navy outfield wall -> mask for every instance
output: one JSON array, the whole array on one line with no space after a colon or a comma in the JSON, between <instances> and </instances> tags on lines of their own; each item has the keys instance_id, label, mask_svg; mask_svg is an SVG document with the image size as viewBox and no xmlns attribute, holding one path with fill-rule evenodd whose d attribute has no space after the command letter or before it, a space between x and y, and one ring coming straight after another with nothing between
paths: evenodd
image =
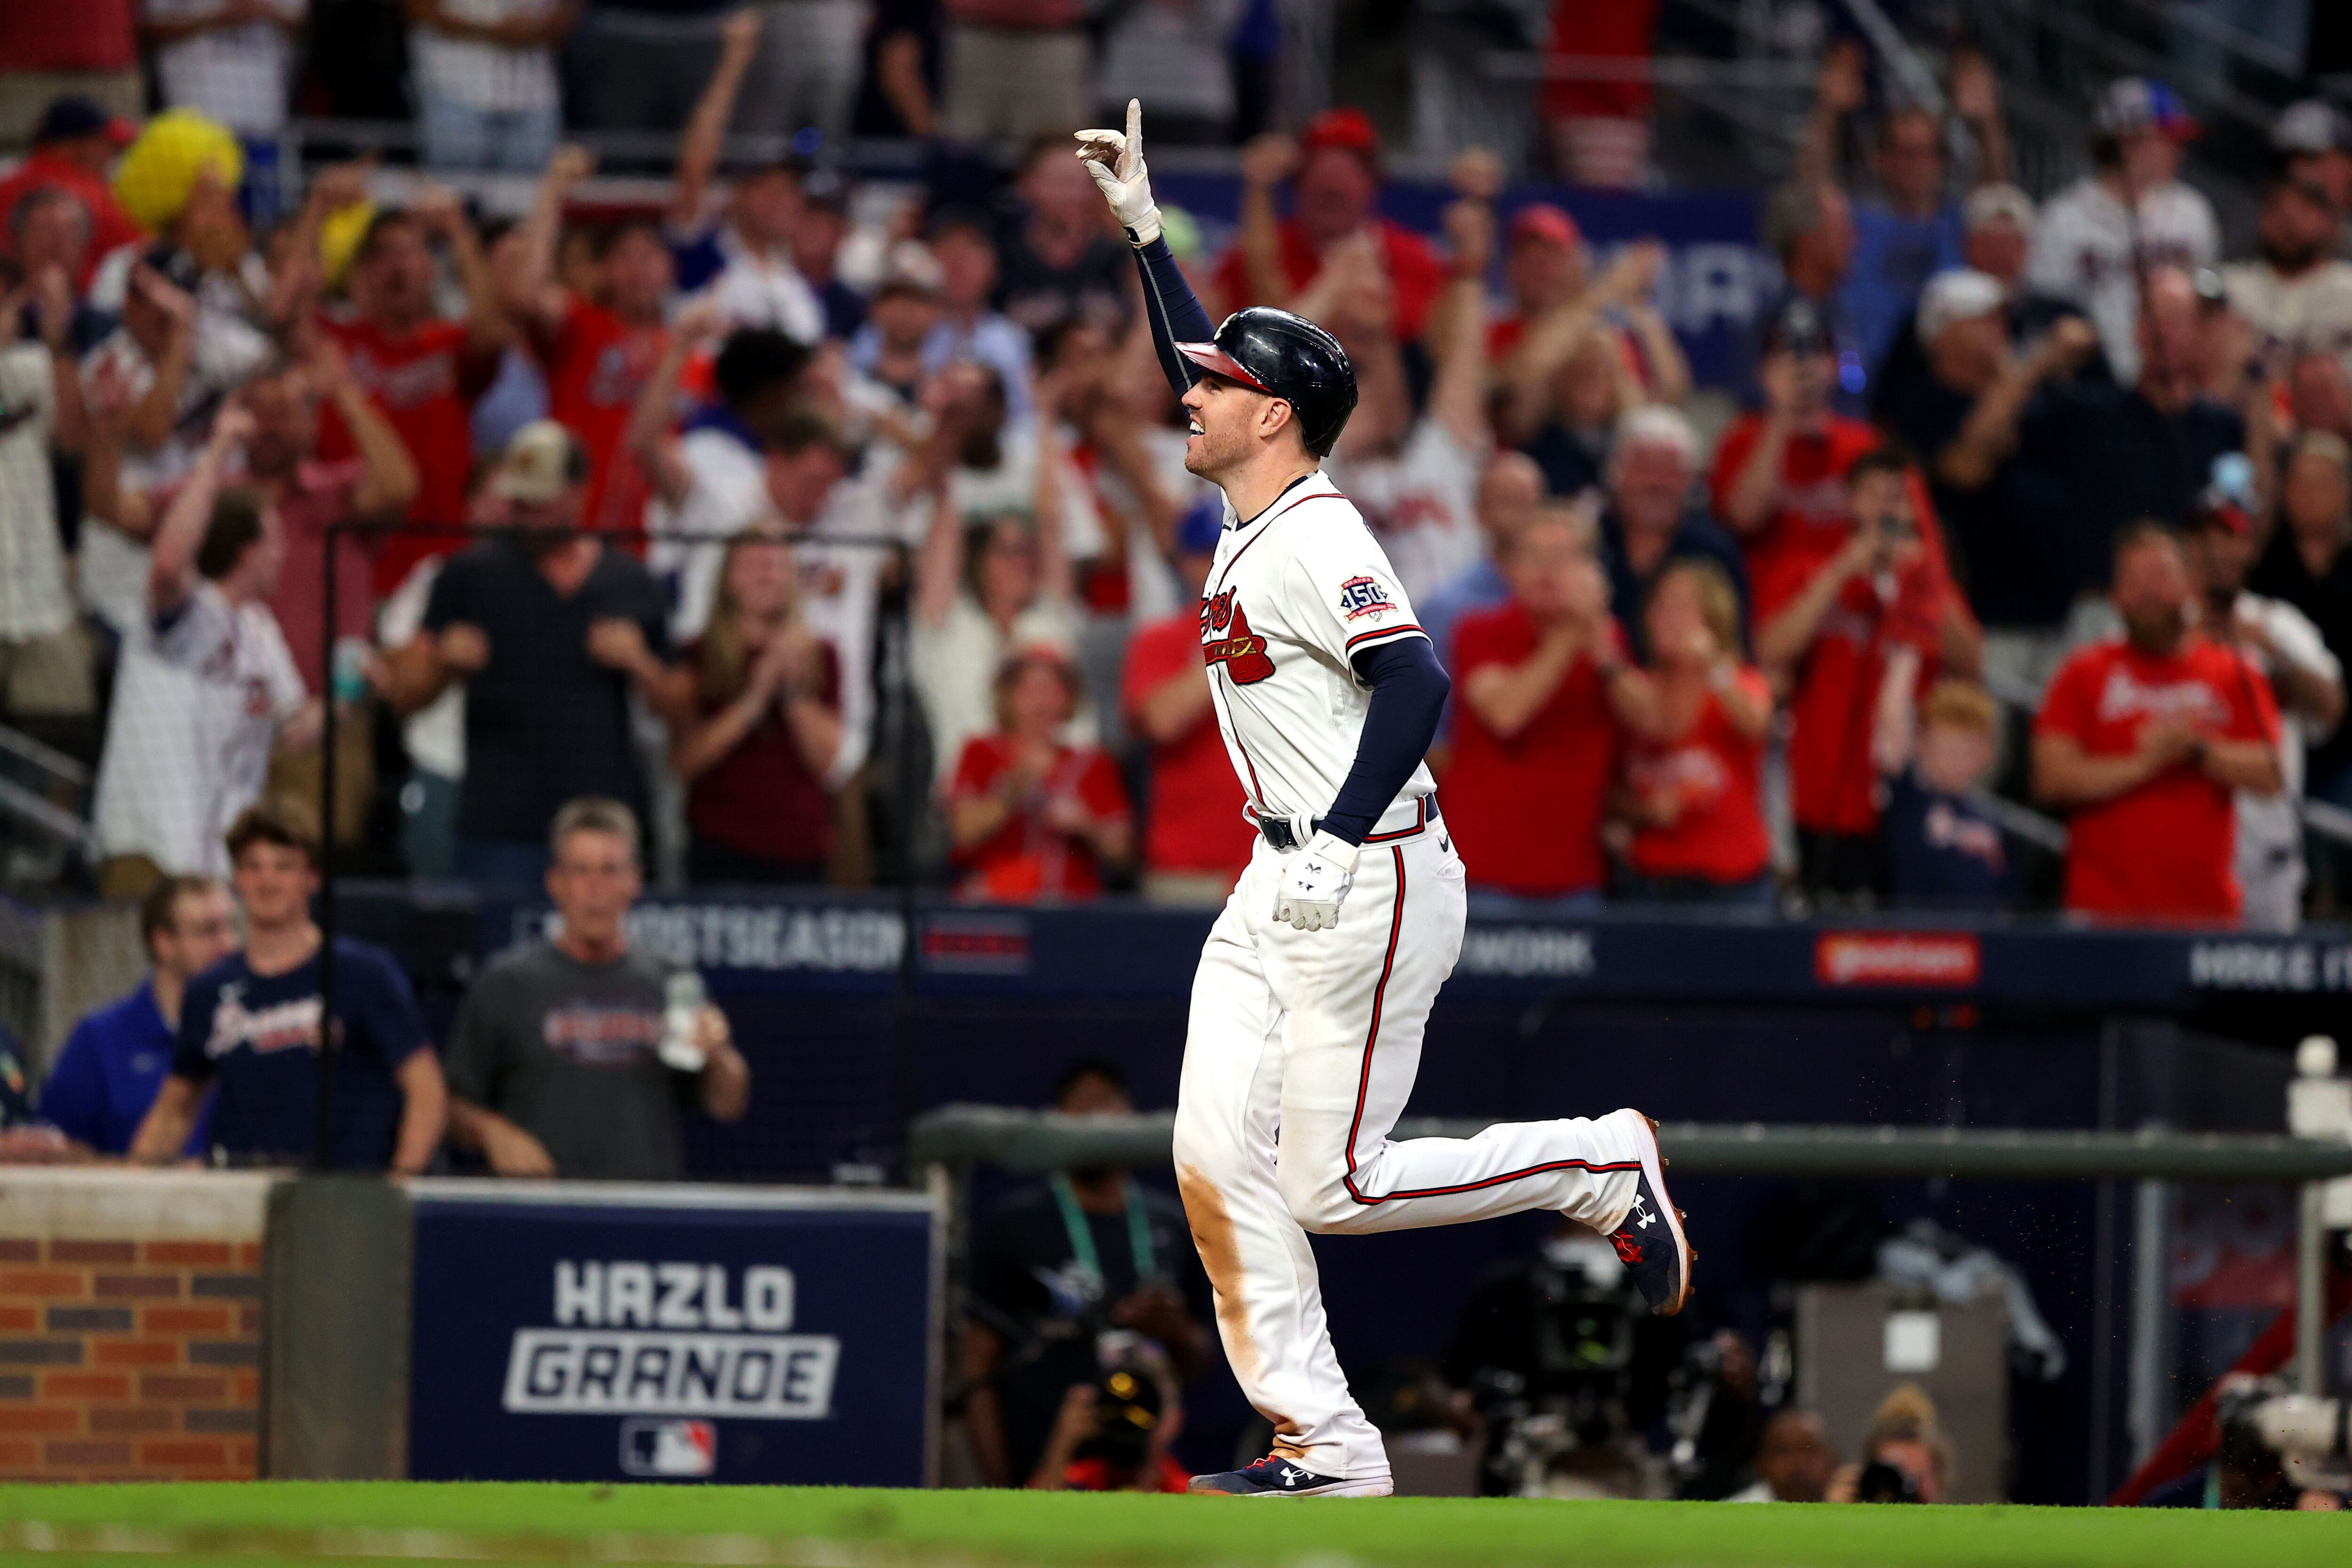
<instances>
[{"instance_id":1,"label":"navy outfield wall","mask_svg":"<svg viewBox=\"0 0 2352 1568\"><path fill-rule=\"evenodd\" d=\"M1412 1112L1465 1117L1585 1115L1631 1102L1667 1120L2061 1127L2131 1126L2158 1115L2176 1125L2276 1130L2285 1068L2277 1054L2231 1048L2181 1026L2270 1009L2324 1018L2352 983L2352 937L2332 931L2293 940L1908 921L1813 924L1660 919L1624 913L1578 921L1477 923L1433 1018ZM821 895L652 899L633 917L635 941L702 967L758 1075L751 1115L735 1128L695 1123L688 1155L698 1176L810 1181L889 1167L902 1110L955 1101L1042 1104L1061 1065L1080 1055L1119 1061L1144 1108L1173 1103L1191 973L1208 916L1116 905L1020 910L929 905L919 912L916 997L905 1029L896 999L902 931L894 902ZM1776 1321L1772 1281L1824 1213L1864 1225L1929 1217L2018 1261L2072 1358L2063 1380L2014 1389L2018 1499L2077 1503L2091 1494L2095 1378L2107 1376L2108 1454L2118 1457L2129 1196L2085 1186L1935 1183L1869 1186L1859 1205L1784 1183L1714 1179L1676 1190L1698 1220L1705 1259L1699 1321L1762 1334ZM1434 1354L1478 1274L1533 1247L1544 1222L1525 1216L1487 1225L1318 1243L1336 1342L1358 1376L1390 1356ZM544 907L375 888L346 892L346 922L406 953L435 1010L445 1017L472 965L544 921ZM1247 1413L1222 1373L1194 1394L1192 1459L1220 1463ZM981 1173L982 1203L1006 1189L1003 1176Z\"/></svg>"}]
</instances>

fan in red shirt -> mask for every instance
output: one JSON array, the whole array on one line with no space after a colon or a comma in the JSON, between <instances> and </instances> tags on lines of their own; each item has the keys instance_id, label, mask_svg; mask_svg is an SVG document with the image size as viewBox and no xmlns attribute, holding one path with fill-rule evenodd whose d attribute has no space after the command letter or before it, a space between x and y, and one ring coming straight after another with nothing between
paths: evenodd
<instances>
[{"instance_id":1,"label":"fan in red shirt","mask_svg":"<svg viewBox=\"0 0 2352 1568\"><path fill-rule=\"evenodd\" d=\"M1900 453L1883 447L1863 454L1846 472L1849 519L1839 549L1793 588L1775 584L1775 610L1759 622L1758 658L1787 695L1793 721L1788 760L1803 886L1811 893L1855 896L1876 890L1884 876L1873 740L1890 669L1912 684L1906 700L1948 666L1972 675L1981 643L1978 627L1948 575L1935 519L1918 507L1921 492L1916 475Z\"/></svg>"},{"instance_id":2,"label":"fan in red shirt","mask_svg":"<svg viewBox=\"0 0 2352 1568\"><path fill-rule=\"evenodd\" d=\"M1149 808L1142 854L1144 894L1157 903L1222 903L1250 858L1257 836L1244 814L1245 797L1228 758L1213 712L1196 606L1136 631L1128 646L1121 702L1130 730L1151 743ZM1222 506L1213 501L1198 504L1180 521L1176 565L1181 579L1196 586L1204 582L1222 528Z\"/></svg>"},{"instance_id":3,"label":"fan in red shirt","mask_svg":"<svg viewBox=\"0 0 2352 1568\"><path fill-rule=\"evenodd\" d=\"M596 234L592 245L592 288L586 297L553 281L564 203L573 186L593 171L593 156L580 148L559 147L540 186L533 211L518 231L514 276L505 279L507 308L524 328L527 342L547 377L550 416L575 433L592 457L584 515L587 527L609 532L640 528L650 484L624 437L637 399L659 363L667 339L664 310L675 285L675 262L657 225L648 219L625 220Z\"/></svg>"},{"instance_id":4,"label":"fan in red shirt","mask_svg":"<svg viewBox=\"0 0 2352 1568\"><path fill-rule=\"evenodd\" d=\"M407 209L378 212L353 254L346 285L352 313L321 317L320 325L340 342L353 374L399 433L418 471L420 484L407 516L415 523L455 524L464 520L473 451L469 417L472 405L491 383L511 331L470 226L453 193L436 190ZM392 593L418 562L455 551L465 541L454 533L446 537L399 534L385 540L375 559L377 593ZM443 320L435 313L436 238L446 246L469 303L466 321ZM353 455L350 431L331 409L325 422L320 453L329 460Z\"/></svg>"},{"instance_id":5,"label":"fan in red shirt","mask_svg":"<svg viewBox=\"0 0 2352 1568\"><path fill-rule=\"evenodd\" d=\"M116 248L145 238L143 231L122 209L107 180L108 166L134 135L132 127L86 97L68 94L52 101L33 134L31 149L15 171L0 181L0 245L13 255L16 232L13 219L18 202L37 188L58 188L75 197L88 216L89 231L74 285L85 289L99 262Z\"/></svg>"},{"instance_id":6,"label":"fan in red shirt","mask_svg":"<svg viewBox=\"0 0 2352 1568\"><path fill-rule=\"evenodd\" d=\"M2266 679L2236 650L2202 637L2190 627L2191 580L2177 537L2152 521L2125 530L2116 547L2112 599L2126 626L2124 637L2084 647L2065 662L2053 679L2035 726L2032 782L2040 801L2071 812L2063 901L2068 909L2106 918L2234 921L2241 911L2241 891L2233 873L2234 793L2275 794L2282 786L2280 720Z\"/></svg>"},{"instance_id":7,"label":"fan in red shirt","mask_svg":"<svg viewBox=\"0 0 2352 1568\"><path fill-rule=\"evenodd\" d=\"M1790 300L1772 324L1759 373L1768 405L1732 423L1720 440L1709 489L1715 512L1744 542L1758 626L1763 625L1846 543L1853 525L1845 477L1857 458L1883 444L1874 426L1832 414L1827 399L1836 385L1837 360L1818 312L1807 300ZM1917 486L1912 505L1915 514L1926 518L1931 510L1924 486Z\"/></svg>"},{"instance_id":8,"label":"fan in red shirt","mask_svg":"<svg viewBox=\"0 0 2352 1568\"><path fill-rule=\"evenodd\" d=\"M1518 534L1503 564L1512 595L1503 605L1466 616L1455 626L1453 672L1456 686L1452 750L1443 779L1448 822L1469 874L1472 897L1496 913L1581 911L1598 905L1607 869L1601 835L1617 764L1619 731L1609 700L1610 676L1624 658L1609 607L1608 581L1572 516L1542 511Z\"/></svg>"},{"instance_id":9,"label":"fan in red shirt","mask_svg":"<svg viewBox=\"0 0 2352 1568\"><path fill-rule=\"evenodd\" d=\"M1652 665L1645 670L1625 670L1612 682L1618 710L1628 731L1621 805L1632 823L1630 893L1643 900L1769 904L1773 897L1769 841L1762 815L1761 771L1773 702L1761 672L1738 662L1738 599L1722 567L1704 559L1689 559L1669 566L1654 586L1643 613Z\"/></svg>"},{"instance_id":10,"label":"fan in red shirt","mask_svg":"<svg viewBox=\"0 0 2352 1568\"><path fill-rule=\"evenodd\" d=\"M965 896L993 901L1087 899L1102 891L1104 872L1123 867L1130 858L1133 834L1129 806L1115 764L1097 748L1068 745L1059 739L1079 702L1078 677L1057 653L1039 647L1008 658L994 685L998 729L968 741L948 787L946 803L953 852Z\"/></svg>"},{"instance_id":11,"label":"fan in red shirt","mask_svg":"<svg viewBox=\"0 0 2352 1568\"><path fill-rule=\"evenodd\" d=\"M1315 279L1333 245L1365 233L1379 245L1393 289L1394 329L1400 340L1417 340L1447 276L1423 238L1380 216L1375 210L1381 185L1379 137L1369 117L1355 109L1333 109L1314 118L1297 142L1292 216L1276 222L1274 187L1289 169L1287 144L1263 141L1244 153L1242 236L1218 266L1214 285L1227 312L1253 304L1285 305ZM1278 272L1253 263L1253 247L1278 259Z\"/></svg>"}]
</instances>

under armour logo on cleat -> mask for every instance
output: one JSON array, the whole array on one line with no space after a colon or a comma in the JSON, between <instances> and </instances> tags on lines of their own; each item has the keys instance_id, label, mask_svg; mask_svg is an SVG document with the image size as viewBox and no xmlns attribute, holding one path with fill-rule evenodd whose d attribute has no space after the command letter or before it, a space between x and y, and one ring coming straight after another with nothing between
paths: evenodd
<instances>
[{"instance_id":1,"label":"under armour logo on cleat","mask_svg":"<svg viewBox=\"0 0 2352 1568\"><path fill-rule=\"evenodd\" d=\"M1644 1196L1637 1191L1633 1201L1631 1217L1635 1225L1647 1229L1654 1222L1654 1215L1647 1210Z\"/></svg>"},{"instance_id":2,"label":"under armour logo on cleat","mask_svg":"<svg viewBox=\"0 0 2352 1568\"><path fill-rule=\"evenodd\" d=\"M1280 1473L1284 1484L1286 1488L1294 1487L1301 1480L1307 1479L1307 1472L1285 1465Z\"/></svg>"}]
</instances>

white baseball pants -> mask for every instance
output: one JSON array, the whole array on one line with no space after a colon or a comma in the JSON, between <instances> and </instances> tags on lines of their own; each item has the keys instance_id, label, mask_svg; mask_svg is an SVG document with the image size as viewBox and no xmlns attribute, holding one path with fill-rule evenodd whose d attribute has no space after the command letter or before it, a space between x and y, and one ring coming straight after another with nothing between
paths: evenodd
<instances>
[{"instance_id":1,"label":"white baseball pants","mask_svg":"<svg viewBox=\"0 0 2352 1568\"><path fill-rule=\"evenodd\" d=\"M1275 1426L1275 1452L1316 1473L1354 1481L1388 1477L1382 1439L1352 1399L1330 1342L1308 1232L1369 1232L1448 1224L1535 1209L1557 1210L1605 1233L1621 1225L1635 1191L1642 1137L1632 1114L1496 1125L1470 1139L1388 1140L1415 1082L1428 1012L1460 953L1465 911L1465 870L1440 823L1400 841L1365 845L1336 929L1302 933L1273 916L1285 857L1262 841L1207 941L1195 977L1174 1133L1177 1176L1196 1244L1215 1292L1218 1327L1232 1368L1253 1405Z\"/></svg>"}]
</instances>

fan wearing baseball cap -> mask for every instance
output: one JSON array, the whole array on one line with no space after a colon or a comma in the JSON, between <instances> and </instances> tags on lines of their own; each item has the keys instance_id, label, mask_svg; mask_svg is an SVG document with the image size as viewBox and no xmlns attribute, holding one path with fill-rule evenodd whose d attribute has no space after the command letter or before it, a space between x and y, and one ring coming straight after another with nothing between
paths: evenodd
<instances>
[{"instance_id":1,"label":"fan wearing baseball cap","mask_svg":"<svg viewBox=\"0 0 2352 1568\"><path fill-rule=\"evenodd\" d=\"M2221 268L2230 306L2256 332L2258 344L2291 345L2297 355L2316 352L2343 355L2352 348L2352 264L2338 256L2347 195L2337 168L2348 161L2336 149L2344 123L2332 106L2314 100L2294 106L2273 131L2273 154L2257 214L2254 258Z\"/></svg>"},{"instance_id":2,"label":"fan wearing baseball cap","mask_svg":"<svg viewBox=\"0 0 2352 1568\"><path fill-rule=\"evenodd\" d=\"M55 188L70 195L89 215L89 233L76 289L85 288L99 259L114 249L143 238L143 232L119 204L108 182L108 167L136 133L130 121L112 116L88 96L66 95L51 100L32 132L32 147L16 169L0 182L0 246L14 251L14 216L17 204L34 189Z\"/></svg>"},{"instance_id":3,"label":"fan wearing baseball cap","mask_svg":"<svg viewBox=\"0 0 2352 1568\"><path fill-rule=\"evenodd\" d=\"M1382 182L1380 137L1370 119L1359 109L1334 109L1316 116L1295 143L1276 134L1261 138L1244 150L1242 234L1218 266L1213 281L1219 314L1254 304L1286 305L1317 278L1333 247L1354 237L1366 234L1379 248L1392 287L1394 331L1402 340L1418 339L1447 275L1424 239L1377 215ZM1291 217L1276 220L1274 188L1287 177L1295 198ZM1277 257L1278 269L1253 266L1252 256Z\"/></svg>"},{"instance_id":4,"label":"fan wearing baseball cap","mask_svg":"<svg viewBox=\"0 0 2352 1568\"><path fill-rule=\"evenodd\" d=\"M2176 93L2160 81L2129 77L2111 83L2095 108L2091 148L2095 170L2049 201L2042 212L2028 268L2028 281L2036 289L2072 300L2092 317L2117 380L2128 384L2138 376L2138 279L2147 269L2165 265L2189 268L2212 266L2219 254L2221 232L2209 199L2179 178L2184 144L2200 130Z\"/></svg>"}]
</instances>

